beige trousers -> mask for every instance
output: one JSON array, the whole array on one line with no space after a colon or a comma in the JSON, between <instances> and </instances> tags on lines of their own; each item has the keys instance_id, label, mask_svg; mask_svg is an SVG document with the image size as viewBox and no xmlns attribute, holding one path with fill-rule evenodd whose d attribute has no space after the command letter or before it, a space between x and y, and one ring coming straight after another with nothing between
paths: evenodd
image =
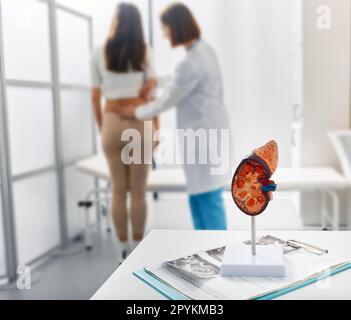
<instances>
[{"instance_id":1,"label":"beige trousers","mask_svg":"<svg viewBox=\"0 0 351 320\"><path fill-rule=\"evenodd\" d=\"M144 235L147 211L146 200L146 188L149 165L144 163L144 122L136 120L129 120L122 119L114 113L105 112L103 117L102 130L102 143L104 152L106 156L110 171L112 186L112 215L117 235L120 241L124 242L128 240L128 222L130 217L133 239L137 241L142 239ZM122 132L127 129L135 129L139 131L142 136L140 150L133 150L133 152L140 152L141 159L143 160L142 164L125 164L124 158L126 150L126 146L131 141L122 141ZM130 215L128 214L127 205L127 195L129 191L131 199Z\"/></svg>"}]
</instances>

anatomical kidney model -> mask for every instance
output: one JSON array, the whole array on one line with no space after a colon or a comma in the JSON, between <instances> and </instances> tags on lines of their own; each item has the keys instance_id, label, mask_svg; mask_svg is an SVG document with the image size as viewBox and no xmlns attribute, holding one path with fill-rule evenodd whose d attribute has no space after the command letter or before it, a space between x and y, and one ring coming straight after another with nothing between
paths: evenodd
<instances>
[{"instance_id":1,"label":"anatomical kidney model","mask_svg":"<svg viewBox=\"0 0 351 320\"><path fill-rule=\"evenodd\" d=\"M262 147L253 151L252 154L242 161L235 172L232 183L232 195L235 203L241 211L250 216L254 217L262 213L266 208L270 200L272 200L272 191L276 191L276 184L270 180L276 169L278 164L278 144L274 141L270 141L269 143Z\"/></svg>"}]
</instances>

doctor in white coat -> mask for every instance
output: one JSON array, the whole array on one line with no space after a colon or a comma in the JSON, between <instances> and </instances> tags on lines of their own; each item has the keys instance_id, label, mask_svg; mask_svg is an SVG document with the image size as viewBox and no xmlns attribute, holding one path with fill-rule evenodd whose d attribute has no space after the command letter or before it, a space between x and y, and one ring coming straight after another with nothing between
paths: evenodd
<instances>
[{"instance_id":1,"label":"doctor in white coat","mask_svg":"<svg viewBox=\"0 0 351 320\"><path fill-rule=\"evenodd\" d=\"M135 117L141 120L151 119L155 116L174 107L177 111L177 128L186 130L190 132L199 133L199 129L207 133L207 138L197 143L196 139L188 140L184 152L184 168L187 181L188 193L194 228L198 230L223 230L228 229L222 195L225 186L230 182L228 157L229 151L229 122L223 99L223 84L221 72L217 56L213 49L201 37L201 32L197 22L189 9L184 4L176 3L167 7L161 16L161 22L165 37L170 40L172 47L184 46L186 50L186 56L176 69L170 85L159 99L137 108L133 107L126 107L121 110L121 116L128 117ZM214 144L210 138L210 131L216 132L216 140ZM195 155L196 159L190 159L189 150Z\"/></svg>"}]
</instances>

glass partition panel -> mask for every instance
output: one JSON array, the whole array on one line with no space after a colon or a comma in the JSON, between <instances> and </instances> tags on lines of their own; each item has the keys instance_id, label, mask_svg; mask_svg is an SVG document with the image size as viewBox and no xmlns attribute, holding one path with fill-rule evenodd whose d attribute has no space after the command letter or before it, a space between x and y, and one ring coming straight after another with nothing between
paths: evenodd
<instances>
[{"instance_id":1,"label":"glass partition panel","mask_svg":"<svg viewBox=\"0 0 351 320\"><path fill-rule=\"evenodd\" d=\"M54 131L53 116L52 95L51 90L47 89L9 87L7 90L8 102L8 117L11 155L12 169L14 175L20 174L40 169L54 165L55 161L54 144Z\"/></svg>"},{"instance_id":2,"label":"glass partition panel","mask_svg":"<svg viewBox=\"0 0 351 320\"><path fill-rule=\"evenodd\" d=\"M69 90L61 90L61 109L63 141L63 147L65 162L80 159L84 157L92 155L93 151L93 127L92 110L89 92Z\"/></svg>"},{"instance_id":3,"label":"glass partition panel","mask_svg":"<svg viewBox=\"0 0 351 320\"><path fill-rule=\"evenodd\" d=\"M60 81L65 84L86 85L90 85L90 74L89 70L90 60L90 45L89 22L85 19L60 9L57 10L58 32L58 43L59 65Z\"/></svg>"},{"instance_id":4,"label":"glass partition panel","mask_svg":"<svg viewBox=\"0 0 351 320\"><path fill-rule=\"evenodd\" d=\"M14 183L14 198L15 214L16 232L18 251L18 255L19 263L25 264L41 256L60 244L59 212L56 174L52 172L29 178L24 180L18 181Z\"/></svg>"},{"instance_id":5,"label":"glass partition panel","mask_svg":"<svg viewBox=\"0 0 351 320\"><path fill-rule=\"evenodd\" d=\"M51 82L50 52L49 29L48 6L44 1L32 0L0 0L3 13L2 18L4 46L4 53L6 76L7 79L38 81L42 81Z\"/></svg>"}]
</instances>

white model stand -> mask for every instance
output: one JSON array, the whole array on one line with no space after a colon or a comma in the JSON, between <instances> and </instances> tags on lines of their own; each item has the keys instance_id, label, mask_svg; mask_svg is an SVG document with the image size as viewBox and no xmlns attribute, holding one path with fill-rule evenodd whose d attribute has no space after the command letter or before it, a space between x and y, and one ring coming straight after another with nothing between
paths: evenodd
<instances>
[{"instance_id":1,"label":"white model stand","mask_svg":"<svg viewBox=\"0 0 351 320\"><path fill-rule=\"evenodd\" d=\"M252 223L251 228L252 233L251 246L243 244L238 244L228 245L225 252L220 271L222 276L235 276L258 277L284 277L285 273L284 254L282 245L262 245L256 246L256 238L255 217L252 217Z\"/></svg>"}]
</instances>

